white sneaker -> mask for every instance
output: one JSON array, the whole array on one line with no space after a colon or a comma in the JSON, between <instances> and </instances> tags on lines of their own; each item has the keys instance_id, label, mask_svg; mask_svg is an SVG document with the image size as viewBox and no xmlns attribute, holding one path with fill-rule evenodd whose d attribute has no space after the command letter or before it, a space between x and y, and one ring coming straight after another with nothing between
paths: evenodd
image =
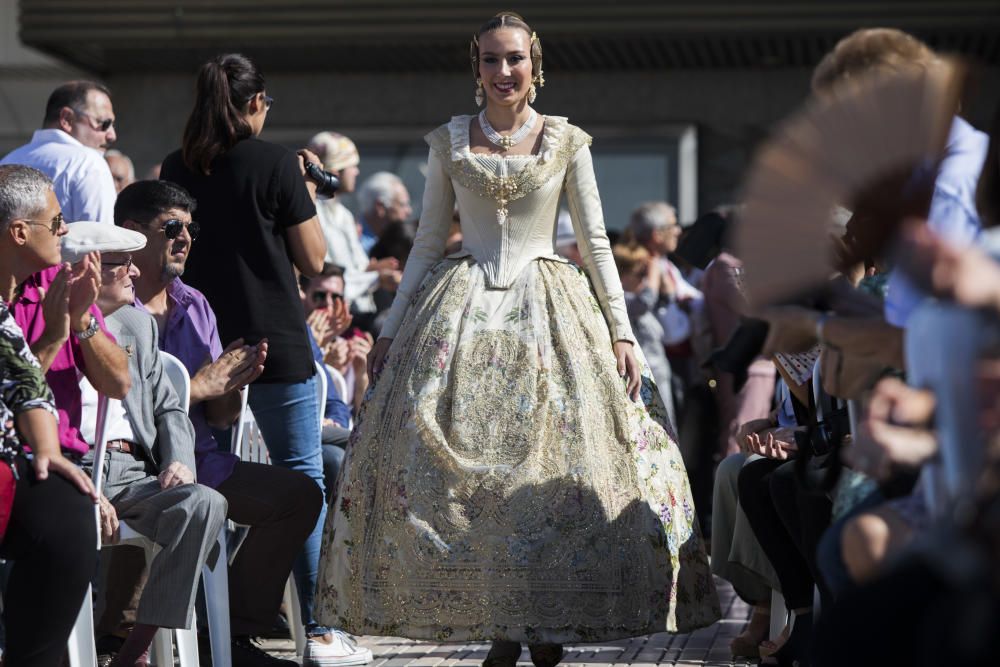
<instances>
[{"instance_id":1,"label":"white sneaker","mask_svg":"<svg viewBox=\"0 0 1000 667\"><path fill-rule=\"evenodd\" d=\"M373 656L370 649L359 646L353 637L335 629L325 635L307 638L302 663L303 667L343 667L364 665L373 661Z\"/></svg>"}]
</instances>

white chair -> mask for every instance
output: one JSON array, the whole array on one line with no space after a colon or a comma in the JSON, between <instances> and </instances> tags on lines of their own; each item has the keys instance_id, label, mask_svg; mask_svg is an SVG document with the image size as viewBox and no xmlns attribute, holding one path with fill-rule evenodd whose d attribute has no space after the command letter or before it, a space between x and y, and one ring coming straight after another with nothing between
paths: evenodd
<instances>
[{"instance_id":1,"label":"white chair","mask_svg":"<svg viewBox=\"0 0 1000 667\"><path fill-rule=\"evenodd\" d=\"M214 567L204 566L202 576L205 597L206 611L212 657L213 667L232 667L228 581L228 563L225 529L222 529L217 540L218 555ZM159 353L165 374L172 385L182 406L188 412L190 405L190 376L182 361L170 354L162 351Z\"/></svg>"},{"instance_id":2,"label":"white chair","mask_svg":"<svg viewBox=\"0 0 1000 667\"><path fill-rule=\"evenodd\" d=\"M347 397L348 389L346 378L340 371L329 365L325 365L332 379L334 387L340 399L353 411L353 397ZM347 426L348 429L353 428L353 419L352 417Z\"/></svg>"},{"instance_id":3,"label":"white chair","mask_svg":"<svg viewBox=\"0 0 1000 667\"><path fill-rule=\"evenodd\" d=\"M94 631L92 586L88 585L78 616L67 642L67 654L70 667L96 667L97 659ZM106 397L100 395L97 406L95 437L102 460L106 446L105 437L108 403ZM97 550L101 550L100 508L95 504L95 528L97 536ZM94 467L94 478L98 476L99 467ZM95 460L99 452L95 451ZM103 470L100 475L103 479Z\"/></svg>"},{"instance_id":4,"label":"white chair","mask_svg":"<svg viewBox=\"0 0 1000 667\"><path fill-rule=\"evenodd\" d=\"M322 430L327 397L329 389L328 382L325 366L320 362L315 362L314 365L319 381L317 384L317 395L319 408L318 413L320 433Z\"/></svg>"},{"instance_id":5,"label":"white chair","mask_svg":"<svg viewBox=\"0 0 1000 667\"><path fill-rule=\"evenodd\" d=\"M199 663L197 635L193 627L186 629L162 629L157 632L152 645L151 658L154 663L163 667L172 666L174 662L172 639L176 641L177 651L180 667L196 667ZM95 487L100 493L103 489L104 477L103 465L107 451L107 444L105 436L107 421L108 398L100 395L98 402L93 471L92 479ZM133 530L125 521L119 523L119 540L109 548L122 545L130 545L143 547L147 564L152 561L159 547L149 539ZM89 598L85 603L87 614L91 617L89 621L91 639L93 635L93 626L91 604ZM99 509L98 514L98 543L100 544ZM189 397L189 380L185 394Z\"/></svg>"}]
</instances>

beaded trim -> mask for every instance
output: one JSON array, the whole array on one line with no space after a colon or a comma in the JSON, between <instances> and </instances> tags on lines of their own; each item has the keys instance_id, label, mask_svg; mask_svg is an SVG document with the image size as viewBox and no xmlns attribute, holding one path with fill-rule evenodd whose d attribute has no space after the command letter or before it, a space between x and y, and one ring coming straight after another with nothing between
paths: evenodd
<instances>
[{"instance_id":1,"label":"beaded trim","mask_svg":"<svg viewBox=\"0 0 1000 667\"><path fill-rule=\"evenodd\" d=\"M497 217L500 225L506 220L509 204L538 189L564 168L582 146L591 144L592 138L582 130L568 123L564 118L548 117L542 133L556 132L558 143L551 151L546 151L543 144L543 154L538 155L513 174L501 176L484 166L479 157L507 159L501 156L481 156L471 153L466 145L465 150L456 155L452 148L453 123L462 123L465 129L465 137L468 137L468 126L472 117L454 117L450 124L442 125L425 137L427 142L440 156L450 177L459 184L497 203Z\"/></svg>"}]
</instances>

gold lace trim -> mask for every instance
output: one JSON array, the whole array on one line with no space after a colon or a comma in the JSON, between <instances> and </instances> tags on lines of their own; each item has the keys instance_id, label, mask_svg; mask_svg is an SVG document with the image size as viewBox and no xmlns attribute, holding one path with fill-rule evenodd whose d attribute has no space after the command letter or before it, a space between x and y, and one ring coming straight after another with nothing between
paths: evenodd
<instances>
[{"instance_id":1,"label":"gold lace trim","mask_svg":"<svg viewBox=\"0 0 1000 667\"><path fill-rule=\"evenodd\" d=\"M545 160L532 160L514 174L502 176L485 167L474 154L468 153L459 160L452 160L450 127L445 124L427 135L426 139L431 148L438 153L450 177L462 186L496 202L498 221L503 222L507 216L509 203L517 200L536 190L565 168L576 153L582 146L591 144L592 138L579 128L566 124L552 158Z\"/></svg>"}]
</instances>

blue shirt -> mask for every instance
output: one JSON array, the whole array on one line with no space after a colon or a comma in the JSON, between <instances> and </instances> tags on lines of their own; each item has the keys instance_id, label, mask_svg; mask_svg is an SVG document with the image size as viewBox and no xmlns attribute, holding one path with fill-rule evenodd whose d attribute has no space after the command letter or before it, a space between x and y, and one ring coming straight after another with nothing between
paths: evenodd
<instances>
[{"instance_id":1,"label":"blue shirt","mask_svg":"<svg viewBox=\"0 0 1000 667\"><path fill-rule=\"evenodd\" d=\"M967 246L977 241L982 227L975 205L975 193L980 173L984 163L989 141L988 136L974 128L961 118L956 117L952 124L946 149L946 156L941 164L935 184L927 225L940 238L956 246ZM898 271L894 271L889 279L884 306L884 314L887 321L896 326L905 328L911 314L926 296Z\"/></svg>"},{"instance_id":2,"label":"blue shirt","mask_svg":"<svg viewBox=\"0 0 1000 667\"><path fill-rule=\"evenodd\" d=\"M372 249L378 241L378 237L373 233L363 216L358 216L357 221L361 230L360 241L365 253L370 254Z\"/></svg>"},{"instance_id":3,"label":"blue shirt","mask_svg":"<svg viewBox=\"0 0 1000 667\"><path fill-rule=\"evenodd\" d=\"M324 416L345 428L350 424L351 416L350 408L341 400L334 388L333 380L329 372L324 363L323 353L316 342L314 338L310 327L306 327L312 348L314 360L323 366L324 372L326 375L327 384L326 405L324 409Z\"/></svg>"}]
</instances>

